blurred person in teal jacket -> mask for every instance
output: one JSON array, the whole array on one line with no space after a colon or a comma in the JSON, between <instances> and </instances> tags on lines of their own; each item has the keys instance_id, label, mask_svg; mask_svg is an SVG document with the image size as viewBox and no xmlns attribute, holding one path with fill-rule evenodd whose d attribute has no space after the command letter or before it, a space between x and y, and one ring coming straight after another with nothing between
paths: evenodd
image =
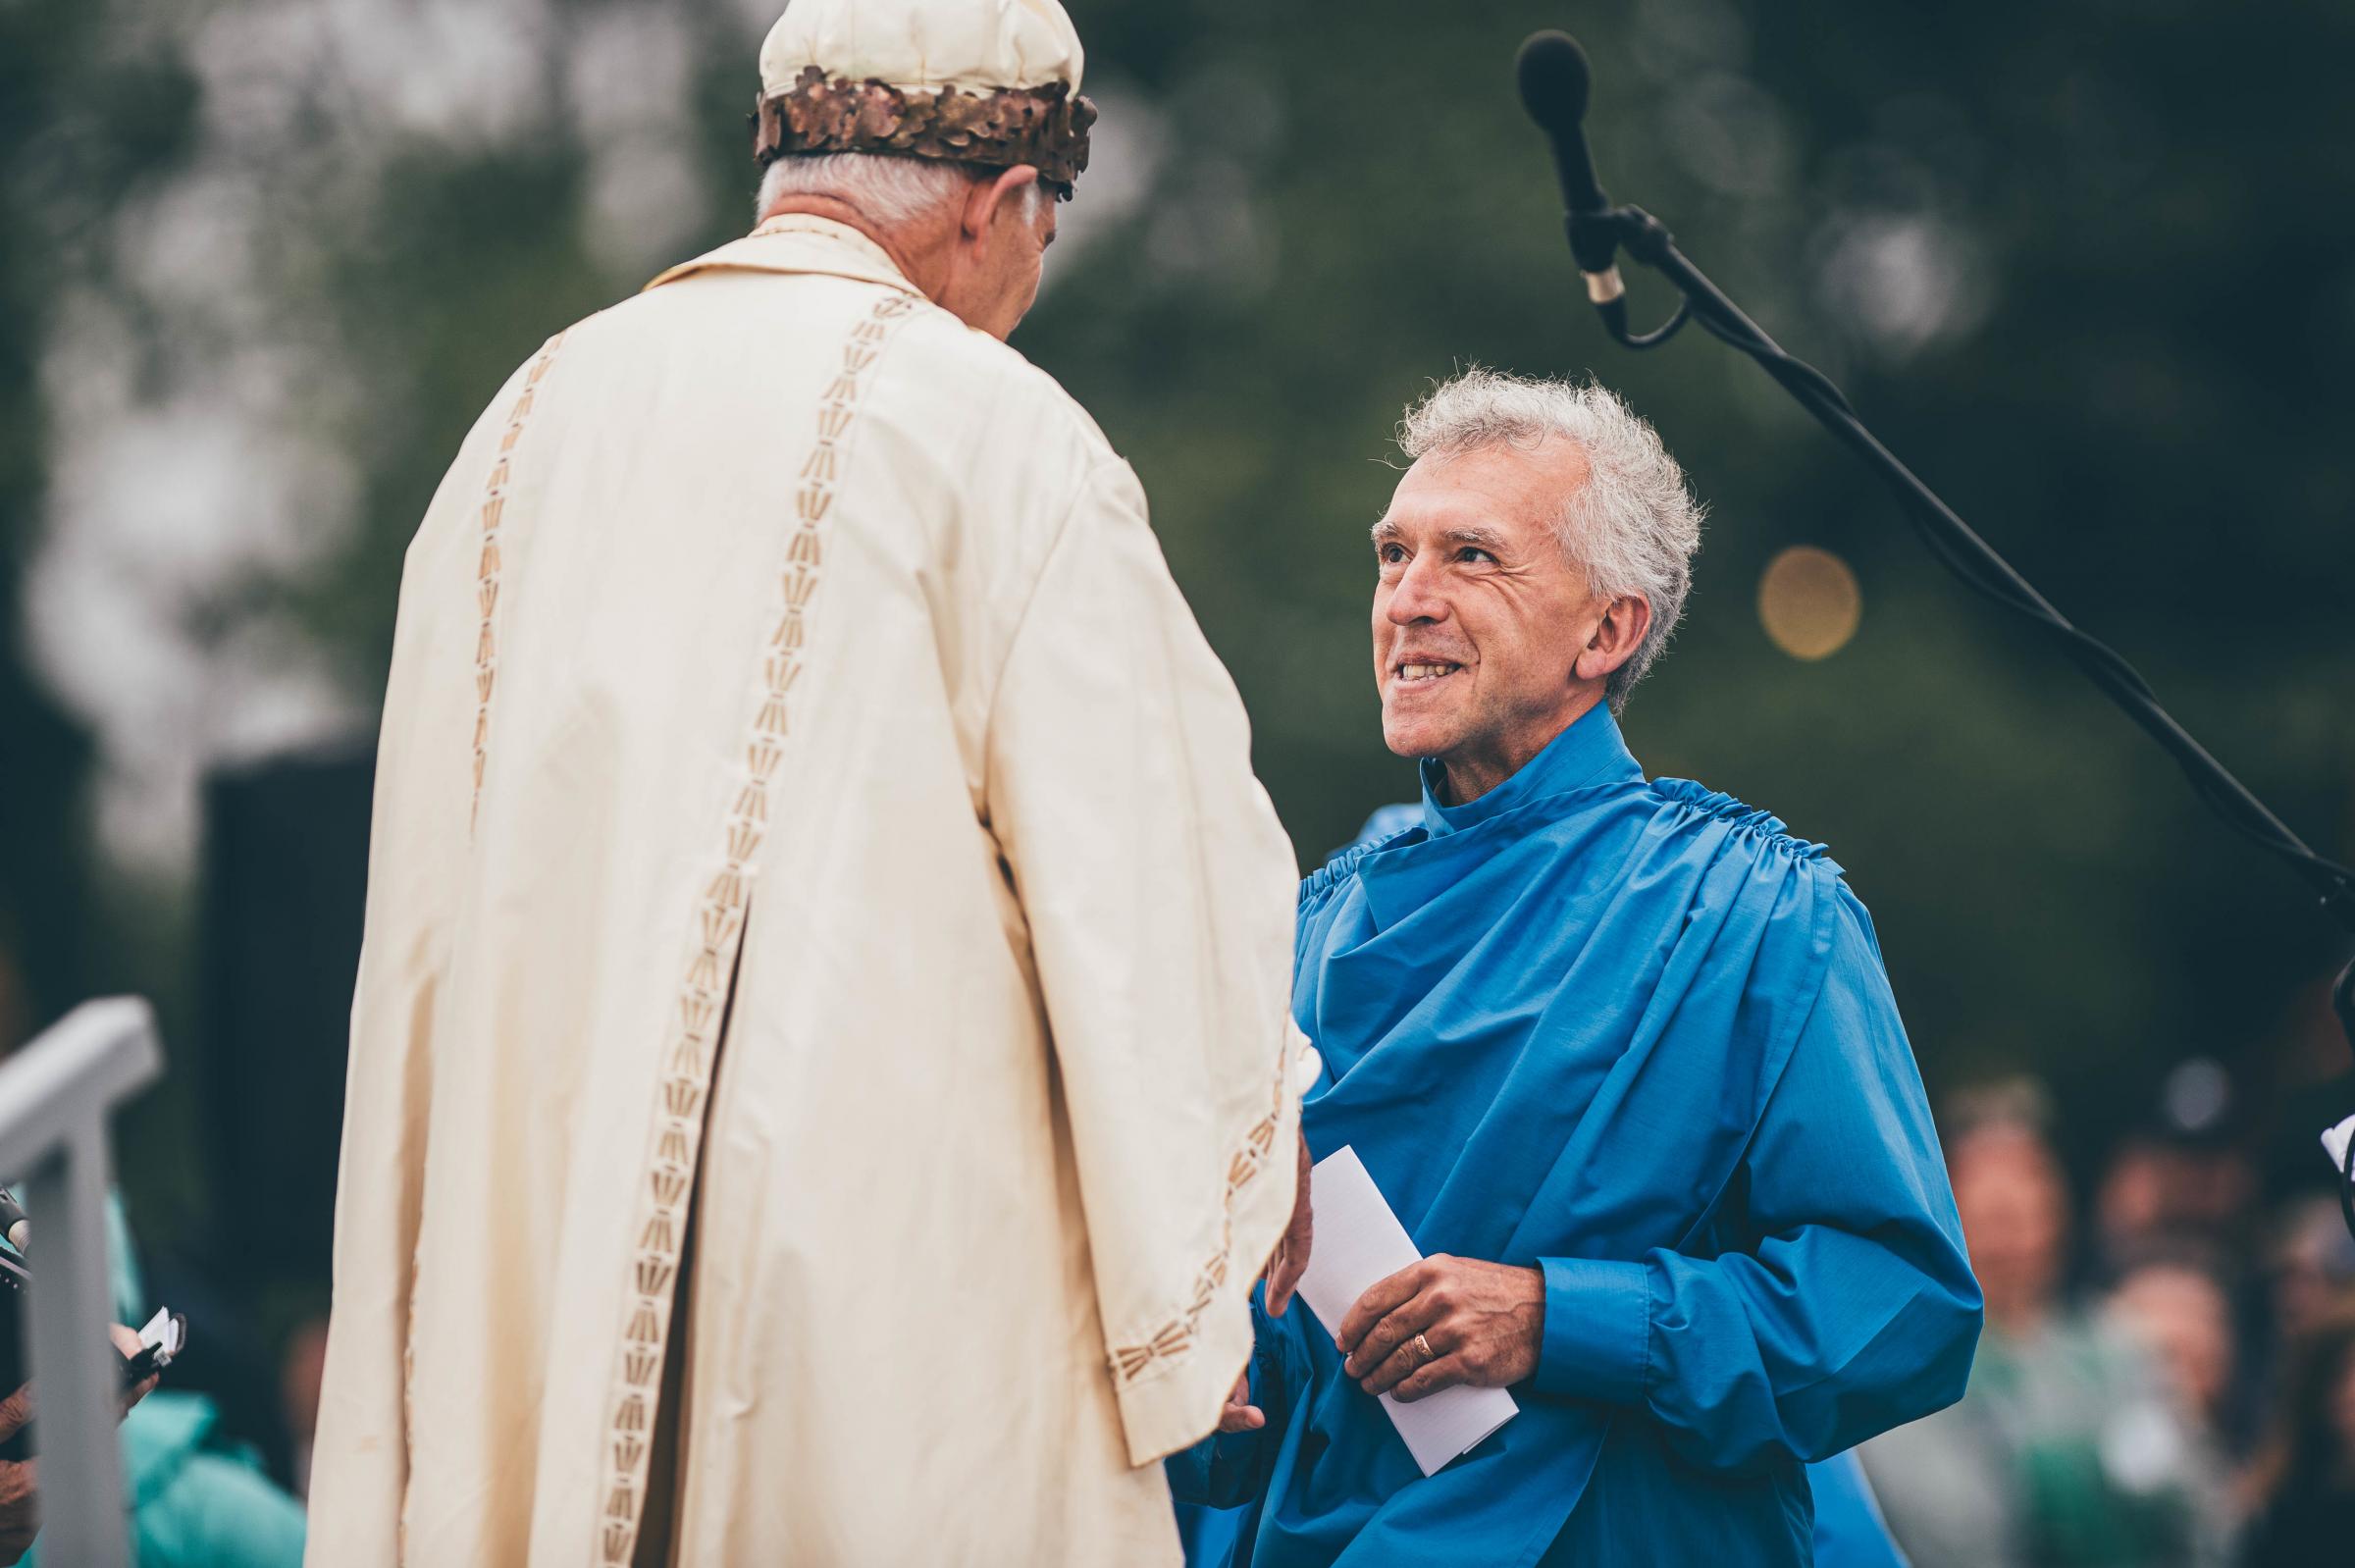
<instances>
[{"instance_id":1,"label":"blurred person in teal jacket","mask_svg":"<svg viewBox=\"0 0 2355 1568\"><path fill-rule=\"evenodd\" d=\"M1688 781L1645 778L1614 717L1678 618L1700 515L1657 437L1607 391L1472 372L1437 390L1404 423L1409 468L1375 533L1374 653L1387 745L1421 761L1424 799L1403 831L1345 852L1301 887L1293 1007L1324 1062L1302 1119L1314 1154L1352 1147L1425 1258L1367 1290L1338 1324L1258 1315L1256 1350L1216 1435L1167 1463L1179 1501L1241 1510L1231 1560L1257 1568L1406 1568L1435 1562L1807 1564L1816 1546L1809 1465L1959 1397L1981 1316L1927 1106L1867 916L1833 862L1772 818ZM1519 1414L1435 1474L1423 1476L1372 1394L1409 1402L1454 1385L1512 1387Z\"/></svg>"},{"instance_id":2,"label":"blurred person in teal jacket","mask_svg":"<svg viewBox=\"0 0 2355 1568\"><path fill-rule=\"evenodd\" d=\"M163 1383L129 1413L120 1427L132 1560L139 1568L300 1568L306 1524L301 1503L271 1481L253 1452L221 1438L214 1401L202 1395L172 1390L168 1372ZM147 1302L120 1199L108 1205L108 1243L117 1316L127 1323L144 1322L157 1304ZM36 1566L44 1561L36 1540L24 1563Z\"/></svg>"}]
</instances>

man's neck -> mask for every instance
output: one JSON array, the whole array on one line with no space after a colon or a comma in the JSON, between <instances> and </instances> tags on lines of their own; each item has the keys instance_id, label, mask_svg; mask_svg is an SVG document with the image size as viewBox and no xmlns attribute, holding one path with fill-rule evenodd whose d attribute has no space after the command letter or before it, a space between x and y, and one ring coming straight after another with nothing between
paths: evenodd
<instances>
[{"instance_id":1,"label":"man's neck","mask_svg":"<svg viewBox=\"0 0 2355 1568\"><path fill-rule=\"evenodd\" d=\"M1584 693L1550 728L1521 732L1476 749L1470 748L1438 759L1441 769L1441 806L1467 805L1508 781L1564 732L1591 711L1600 700L1600 691Z\"/></svg>"},{"instance_id":2,"label":"man's neck","mask_svg":"<svg viewBox=\"0 0 2355 1568\"><path fill-rule=\"evenodd\" d=\"M910 234L905 226L886 227L875 223L852 204L834 196L816 192L794 192L779 197L759 217L762 224L779 217L797 215L816 216L852 229L881 248L901 275L936 304L945 288L947 270L938 245L924 242L931 236Z\"/></svg>"},{"instance_id":3,"label":"man's neck","mask_svg":"<svg viewBox=\"0 0 2355 1568\"><path fill-rule=\"evenodd\" d=\"M1439 758L1441 772L1439 802L1441 806L1460 807L1478 799L1508 780L1529 758L1507 765L1486 758Z\"/></svg>"}]
</instances>

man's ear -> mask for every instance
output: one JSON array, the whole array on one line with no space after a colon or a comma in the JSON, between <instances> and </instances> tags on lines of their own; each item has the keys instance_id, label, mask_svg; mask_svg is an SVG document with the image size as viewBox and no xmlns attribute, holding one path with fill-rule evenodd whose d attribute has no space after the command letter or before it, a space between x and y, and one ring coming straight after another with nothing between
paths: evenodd
<instances>
[{"instance_id":1,"label":"man's ear","mask_svg":"<svg viewBox=\"0 0 2355 1568\"><path fill-rule=\"evenodd\" d=\"M1002 212L1019 211L1023 200L1023 191L1037 181L1036 167L1020 165L1004 170L993 178L975 181L968 189L962 213L961 230L963 239L980 249L986 249L992 227Z\"/></svg>"},{"instance_id":2,"label":"man's ear","mask_svg":"<svg viewBox=\"0 0 2355 1568\"><path fill-rule=\"evenodd\" d=\"M1601 681L1631 657L1648 629L1650 614L1648 602L1640 596L1624 596L1611 601L1587 646L1579 652L1574 670L1580 681Z\"/></svg>"}]
</instances>

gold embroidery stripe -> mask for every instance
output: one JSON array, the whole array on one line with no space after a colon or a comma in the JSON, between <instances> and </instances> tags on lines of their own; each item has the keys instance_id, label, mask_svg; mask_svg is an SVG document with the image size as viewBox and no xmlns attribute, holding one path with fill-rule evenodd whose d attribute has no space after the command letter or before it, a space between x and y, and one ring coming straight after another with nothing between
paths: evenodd
<instances>
[{"instance_id":1,"label":"gold embroidery stripe","mask_svg":"<svg viewBox=\"0 0 2355 1568\"><path fill-rule=\"evenodd\" d=\"M502 572L501 529L511 479L511 462L542 383L566 335L560 332L547 341L527 373L524 386L511 406L486 485L479 511L480 522L477 600L480 618L475 655L475 686L478 702L472 744L472 801L469 831L477 814L486 767L493 697L497 673L497 607Z\"/></svg>"},{"instance_id":2,"label":"gold embroidery stripe","mask_svg":"<svg viewBox=\"0 0 2355 1568\"><path fill-rule=\"evenodd\" d=\"M1262 1173L1273 1150L1289 1074L1288 1050L1280 1051L1274 1100L1267 1115L1252 1126L1230 1159L1224 1195L1219 1248L1198 1272L1187 1307L1145 1339L1111 1349L1108 1359L1117 1385L1130 1385L1158 1364L1178 1358L1192 1350L1201 1320L1226 1284L1233 1251L1232 1217L1238 1195Z\"/></svg>"},{"instance_id":3,"label":"gold embroidery stripe","mask_svg":"<svg viewBox=\"0 0 2355 1568\"><path fill-rule=\"evenodd\" d=\"M825 389L817 417L816 444L803 467L795 501L796 524L781 575L778 617L761 653L759 702L745 743L743 766L720 836L721 865L700 892L676 1010L667 1031L661 1086L654 1108L648 1167L635 1194L621 1347L608 1401L607 1461L596 1560L603 1568L630 1568L643 1511L647 1463L658 1407L677 1276L726 985L743 933L752 864L769 824L768 794L788 733L789 696L802 671L806 620L823 562L821 529L834 497L842 444L889 324L917 308L915 297L895 292L876 304L845 343L842 372Z\"/></svg>"}]
</instances>

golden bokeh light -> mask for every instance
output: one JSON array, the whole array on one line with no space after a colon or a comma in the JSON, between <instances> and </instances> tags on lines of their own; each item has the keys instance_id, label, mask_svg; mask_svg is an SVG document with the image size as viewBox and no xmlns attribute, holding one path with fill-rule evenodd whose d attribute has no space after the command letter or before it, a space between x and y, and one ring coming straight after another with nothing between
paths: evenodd
<instances>
[{"instance_id":1,"label":"golden bokeh light","mask_svg":"<svg viewBox=\"0 0 2355 1568\"><path fill-rule=\"evenodd\" d=\"M1765 633L1777 648L1797 659L1812 661L1824 658L1844 648L1859 627L1861 604L1860 590L1854 571L1840 555L1813 546L1794 546L1779 552L1763 571L1758 590L1758 613Z\"/></svg>"}]
</instances>

